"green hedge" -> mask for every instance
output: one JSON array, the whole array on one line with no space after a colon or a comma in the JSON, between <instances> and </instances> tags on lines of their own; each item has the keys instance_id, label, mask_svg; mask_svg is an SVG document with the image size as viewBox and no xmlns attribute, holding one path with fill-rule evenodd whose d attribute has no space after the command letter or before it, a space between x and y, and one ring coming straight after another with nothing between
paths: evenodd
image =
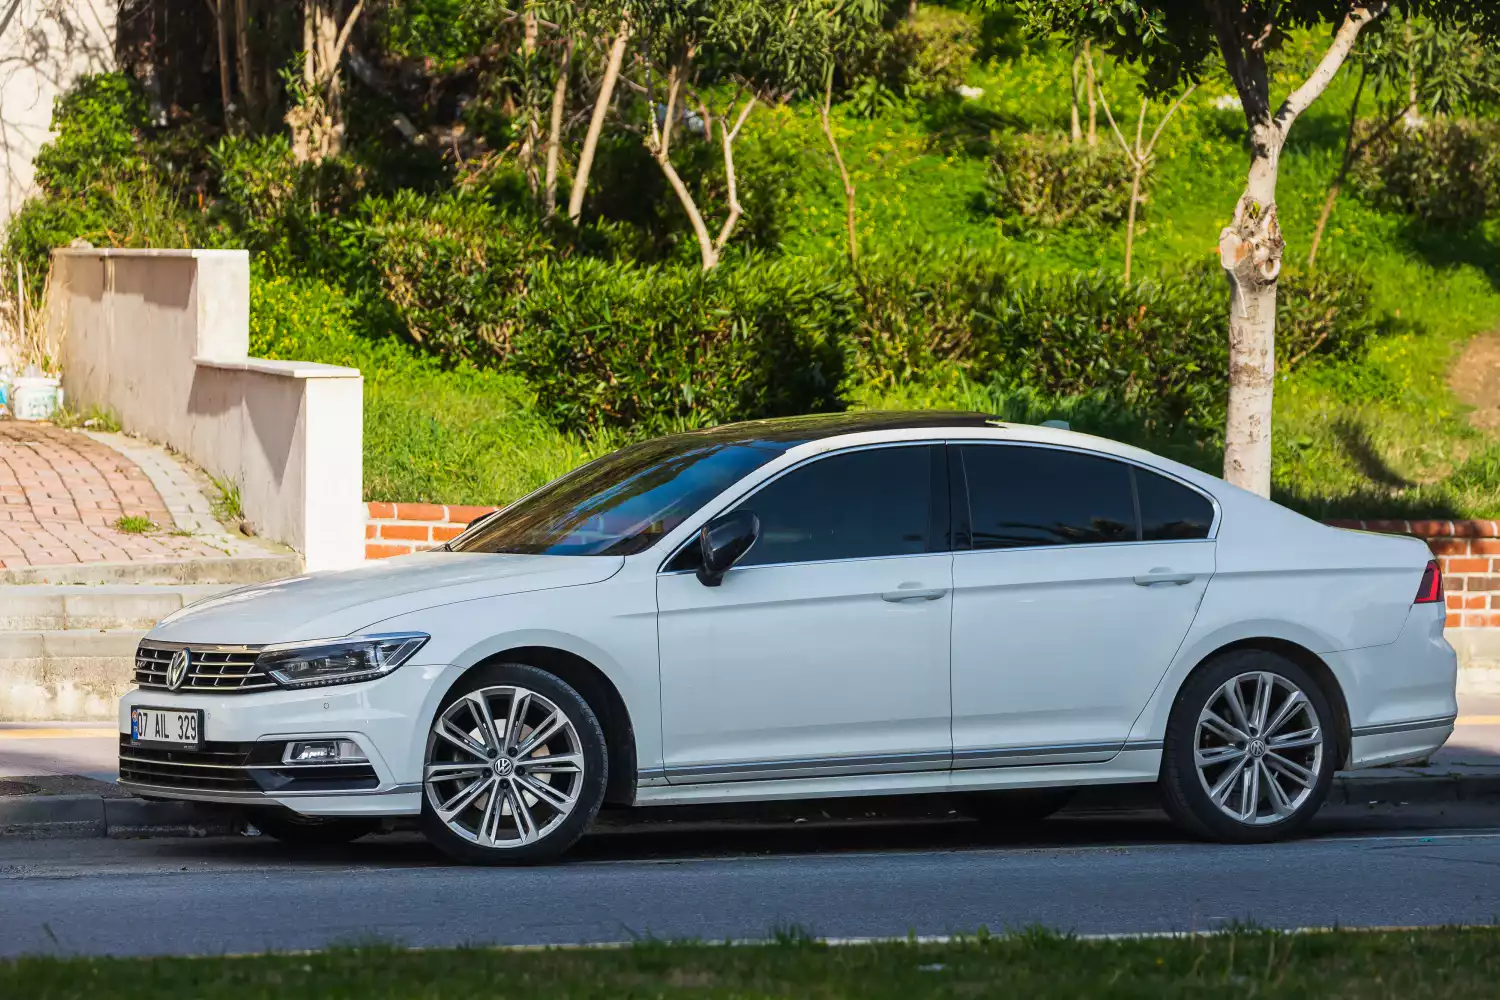
<instances>
[{"instance_id":1,"label":"green hedge","mask_svg":"<svg viewBox=\"0 0 1500 1000\"><path fill-rule=\"evenodd\" d=\"M540 266L532 271L523 317L509 343L507 362L535 386L540 408L563 427L575 430L621 425L643 434L696 425L843 408L838 392L844 369L844 349L856 315L852 288L803 263L752 260L704 274L691 267L642 268L634 265L582 260Z\"/></svg>"}]
</instances>

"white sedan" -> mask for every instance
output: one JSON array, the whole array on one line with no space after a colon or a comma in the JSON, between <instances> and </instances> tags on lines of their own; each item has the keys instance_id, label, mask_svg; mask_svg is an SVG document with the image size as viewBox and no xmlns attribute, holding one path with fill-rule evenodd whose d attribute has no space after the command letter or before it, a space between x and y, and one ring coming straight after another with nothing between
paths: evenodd
<instances>
[{"instance_id":1,"label":"white sedan","mask_svg":"<svg viewBox=\"0 0 1500 1000\"><path fill-rule=\"evenodd\" d=\"M1444 608L1439 570L1421 541L1329 528L1195 470L1119 443L1061 430L948 413L856 413L737 424L633 445L583 467L474 524L442 550L242 589L169 615L144 640L119 714L121 784L141 795L243 805L264 831L289 839L347 841L386 817L418 816L427 837L453 856L476 863L540 862L566 851L605 804L625 806L960 792L984 812L1039 817L1081 785L1157 782L1170 816L1197 835L1227 841L1267 841L1301 831L1324 801L1336 771L1425 757L1450 736L1456 713L1456 655L1443 636Z\"/></svg>"}]
</instances>

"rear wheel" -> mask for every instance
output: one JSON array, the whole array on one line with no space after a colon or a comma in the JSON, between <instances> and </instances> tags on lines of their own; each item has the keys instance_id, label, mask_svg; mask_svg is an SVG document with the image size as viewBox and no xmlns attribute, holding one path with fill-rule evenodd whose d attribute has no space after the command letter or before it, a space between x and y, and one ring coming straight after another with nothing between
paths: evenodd
<instances>
[{"instance_id":1,"label":"rear wheel","mask_svg":"<svg viewBox=\"0 0 1500 1000\"><path fill-rule=\"evenodd\" d=\"M1219 657L1190 678L1174 704L1165 739L1161 780L1163 804L1175 822L1197 835L1228 842L1264 842L1292 836L1306 827L1328 796L1336 768L1337 744L1329 699L1306 670L1282 656L1263 650L1240 650Z\"/></svg>"},{"instance_id":2,"label":"rear wheel","mask_svg":"<svg viewBox=\"0 0 1500 1000\"><path fill-rule=\"evenodd\" d=\"M424 762L422 826L430 841L451 856L469 863L494 865L529 864L554 859L570 847L595 817L603 799L607 781L607 750L600 723L588 704L569 684L542 670L522 664L501 664L476 670L457 685L437 713L429 731Z\"/></svg>"}]
</instances>

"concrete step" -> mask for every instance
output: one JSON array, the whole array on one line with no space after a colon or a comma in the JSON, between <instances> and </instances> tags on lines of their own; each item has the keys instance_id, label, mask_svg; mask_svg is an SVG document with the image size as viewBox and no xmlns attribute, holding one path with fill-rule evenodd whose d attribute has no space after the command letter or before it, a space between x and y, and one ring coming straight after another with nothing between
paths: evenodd
<instances>
[{"instance_id":1,"label":"concrete step","mask_svg":"<svg viewBox=\"0 0 1500 1000\"><path fill-rule=\"evenodd\" d=\"M118 698L133 685L134 651L147 630L142 628L87 630L73 629L0 632L0 721L63 720L114 720Z\"/></svg>"},{"instance_id":2,"label":"concrete step","mask_svg":"<svg viewBox=\"0 0 1500 1000\"><path fill-rule=\"evenodd\" d=\"M90 586L44 585L0 585L0 632L150 628L162 618L188 604L234 588L228 584L113 584Z\"/></svg>"},{"instance_id":3,"label":"concrete step","mask_svg":"<svg viewBox=\"0 0 1500 1000\"><path fill-rule=\"evenodd\" d=\"M204 559L118 563L77 564L0 569L0 585L67 585L152 584L210 584L239 585L266 582L302 573L302 558L294 553L268 553L264 555L229 556Z\"/></svg>"}]
</instances>

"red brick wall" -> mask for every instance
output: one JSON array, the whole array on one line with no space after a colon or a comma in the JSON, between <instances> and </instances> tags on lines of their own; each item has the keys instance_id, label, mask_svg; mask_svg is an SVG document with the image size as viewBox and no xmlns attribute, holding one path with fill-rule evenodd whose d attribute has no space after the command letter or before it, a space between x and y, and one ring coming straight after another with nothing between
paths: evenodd
<instances>
[{"instance_id":1,"label":"red brick wall","mask_svg":"<svg viewBox=\"0 0 1500 1000\"><path fill-rule=\"evenodd\" d=\"M372 559L407 554L429 548L457 536L470 521L496 508L485 506L470 506L415 503L396 503L372 502L368 505L368 517L366 527L366 559Z\"/></svg>"},{"instance_id":2,"label":"red brick wall","mask_svg":"<svg viewBox=\"0 0 1500 1000\"><path fill-rule=\"evenodd\" d=\"M1493 521L1417 521L1371 520L1329 522L1338 526L1424 538L1442 565L1448 610L1447 627L1500 628L1500 523ZM366 532L366 558L380 558L419 551L455 537L468 522L496 508L484 506L466 506L414 503L386 503L370 502Z\"/></svg>"},{"instance_id":3,"label":"red brick wall","mask_svg":"<svg viewBox=\"0 0 1500 1000\"><path fill-rule=\"evenodd\" d=\"M1442 567L1448 612L1446 621L1447 627L1482 628L1500 628L1500 522L1481 520L1446 521L1440 520L1414 521L1371 520L1331 522L1341 526L1424 538Z\"/></svg>"}]
</instances>

